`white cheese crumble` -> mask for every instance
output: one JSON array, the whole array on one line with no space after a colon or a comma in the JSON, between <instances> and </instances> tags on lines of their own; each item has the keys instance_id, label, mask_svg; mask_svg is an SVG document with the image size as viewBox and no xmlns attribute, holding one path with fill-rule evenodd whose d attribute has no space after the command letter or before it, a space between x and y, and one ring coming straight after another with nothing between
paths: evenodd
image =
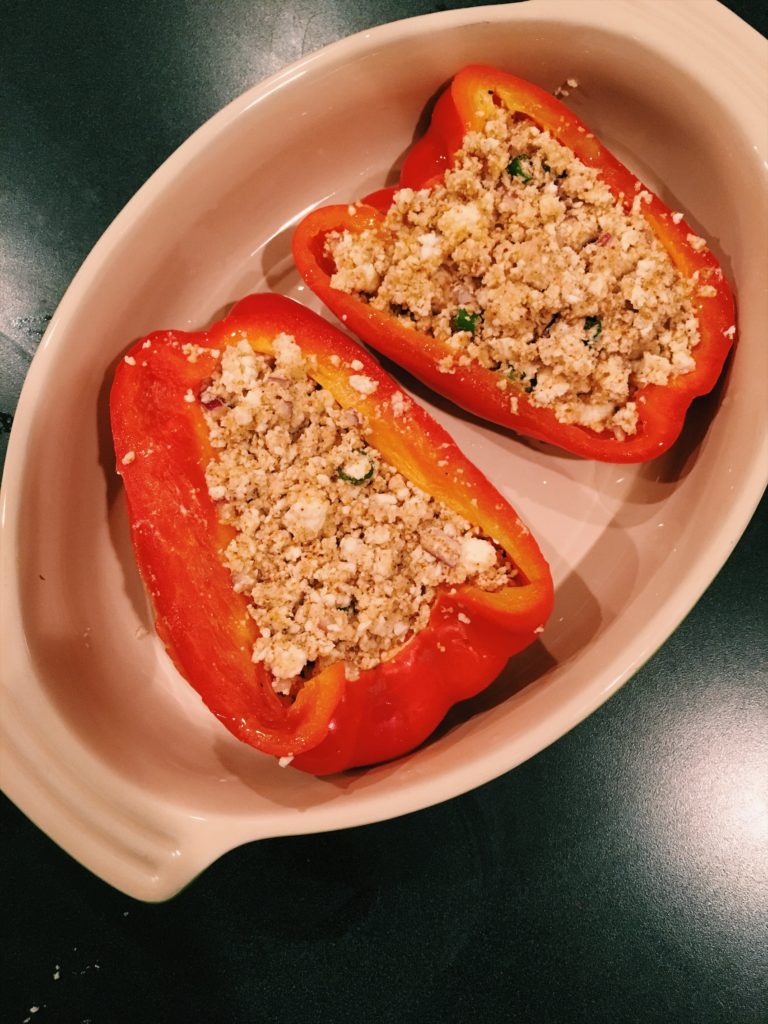
<instances>
[{"instance_id":1,"label":"white cheese crumble","mask_svg":"<svg viewBox=\"0 0 768 1024\"><path fill-rule=\"evenodd\" d=\"M129 465L134 461L136 456L135 452L131 450L124 454L121 460L122 465Z\"/></svg>"},{"instance_id":2,"label":"white cheese crumble","mask_svg":"<svg viewBox=\"0 0 768 1024\"><path fill-rule=\"evenodd\" d=\"M427 624L438 588L468 582L492 591L510 584L516 570L500 551L470 523L408 481L366 441L367 421L358 410L341 408L329 391L318 386L295 340L284 335L275 341L275 360L256 354L246 341L224 349L221 364L200 396L215 456L206 469L207 486L222 521L236 530L224 556L235 590L250 597L249 611L260 631L251 656L272 672L275 691L293 694L303 678L338 660L346 661L348 679L381 662ZM362 376L364 394L374 391L377 381ZM410 400L392 397L387 407L404 408Z\"/></svg>"},{"instance_id":3,"label":"white cheese crumble","mask_svg":"<svg viewBox=\"0 0 768 1024\"><path fill-rule=\"evenodd\" d=\"M395 391L390 398L390 404L393 414L398 418L404 416L411 402L399 391Z\"/></svg>"},{"instance_id":4,"label":"white cheese crumble","mask_svg":"<svg viewBox=\"0 0 768 1024\"><path fill-rule=\"evenodd\" d=\"M492 567L496 561L496 551L492 544L480 538L468 537L462 540L460 561L469 574L481 572Z\"/></svg>"},{"instance_id":5,"label":"white cheese crumble","mask_svg":"<svg viewBox=\"0 0 768 1024\"><path fill-rule=\"evenodd\" d=\"M509 404L514 412L520 395L535 406L550 408L561 423L574 423L624 439L638 430L636 392L649 383L664 383L693 367L692 350L700 342L691 285L678 271L642 216L652 194L638 184L627 212L595 170L586 166L546 131L499 110L480 131L468 134L443 182L428 190L401 189L380 230L330 232L325 247L336 265L331 284L445 343L447 353L436 363L440 373L455 373L457 367L478 364L498 374L502 386L516 391ZM687 241L698 251L707 243L690 234Z\"/></svg>"},{"instance_id":6,"label":"white cheese crumble","mask_svg":"<svg viewBox=\"0 0 768 1024\"><path fill-rule=\"evenodd\" d=\"M355 374L349 376L349 383L352 388L365 396L372 394L378 386L378 382L367 376Z\"/></svg>"},{"instance_id":7,"label":"white cheese crumble","mask_svg":"<svg viewBox=\"0 0 768 1024\"><path fill-rule=\"evenodd\" d=\"M194 364L200 356L207 354L208 350L205 348L192 343L185 343L180 347L188 362Z\"/></svg>"},{"instance_id":8,"label":"white cheese crumble","mask_svg":"<svg viewBox=\"0 0 768 1024\"><path fill-rule=\"evenodd\" d=\"M277 360L285 369L291 369L299 366L303 363L303 359L300 347L296 343L292 336L285 334L280 334L273 339L273 346Z\"/></svg>"}]
</instances>

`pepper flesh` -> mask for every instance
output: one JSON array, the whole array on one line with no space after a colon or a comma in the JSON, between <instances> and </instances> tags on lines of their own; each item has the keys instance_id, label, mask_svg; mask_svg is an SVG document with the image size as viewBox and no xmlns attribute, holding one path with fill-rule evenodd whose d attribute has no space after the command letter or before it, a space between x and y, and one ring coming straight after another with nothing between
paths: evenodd
<instances>
[{"instance_id":1,"label":"pepper flesh","mask_svg":"<svg viewBox=\"0 0 768 1024\"><path fill-rule=\"evenodd\" d=\"M458 405L490 421L587 458L616 463L638 463L661 455L679 437L691 400L710 391L716 383L736 334L732 292L709 248L693 248L694 230L647 189L651 201L640 204L642 215L682 276L708 286L705 296L694 289L693 300L701 339L691 353L696 366L689 372L675 376L665 384L647 384L634 394L640 416L637 433L620 440L609 431L597 432L581 425L560 423L551 409L535 406L522 391L516 393L516 411L512 411L508 393L498 388L496 374L478 364L459 366L450 374L442 373L438 365L453 353L447 344L426 333L403 325L393 314L375 309L360 298L331 287L334 264L325 251L325 239L330 232L347 230L353 234L368 230L383 232L384 218L396 189L381 189L354 206L329 206L316 209L300 222L294 235L293 252L298 269L309 286L336 315L363 340ZM402 168L399 187L428 188L440 181L467 133L479 130L500 104L511 112L525 115L569 149L587 166L595 168L624 210L629 210L639 190L646 187L598 141L582 121L549 93L510 74L482 66L469 66L458 73L435 105L428 132L411 148Z\"/></svg>"},{"instance_id":2,"label":"pepper flesh","mask_svg":"<svg viewBox=\"0 0 768 1024\"><path fill-rule=\"evenodd\" d=\"M320 775L403 755L427 738L455 702L478 693L495 679L510 656L533 642L552 609L553 591L549 569L533 537L510 506L422 408L406 397L399 387L360 346L312 312L289 299L273 295L251 295L237 304L226 318L204 333L156 332L137 342L117 368L111 394L111 417L118 471L124 480L133 543L139 568L154 603L157 630L176 666L222 723L238 738L273 756L293 756L293 766ZM341 661L306 679L293 700L274 693L270 671L250 659L259 631L243 594L236 593L222 555L235 531L220 522L206 485L205 468L215 455L199 398L227 346L246 340L256 352L271 355L273 338L282 333L292 335L311 365L311 376L344 407L359 410L371 428L367 440L410 481L476 525L508 554L518 571L512 586L488 593L470 584L439 591L427 625L386 661L350 680ZM364 397L349 384L351 362L377 384L374 392ZM405 399L399 416L392 412L392 395ZM433 454L439 447L441 467L435 465Z\"/></svg>"}]
</instances>

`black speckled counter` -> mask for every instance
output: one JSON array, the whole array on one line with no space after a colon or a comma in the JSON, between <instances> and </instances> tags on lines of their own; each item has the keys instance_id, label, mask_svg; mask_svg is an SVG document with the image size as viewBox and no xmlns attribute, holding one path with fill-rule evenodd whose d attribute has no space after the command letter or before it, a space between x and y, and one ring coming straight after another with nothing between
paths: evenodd
<instances>
[{"instance_id":1,"label":"black speckled counter","mask_svg":"<svg viewBox=\"0 0 768 1024\"><path fill-rule=\"evenodd\" d=\"M167 905L143 905L107 887L62 852L5 799L2 803L2 961L0 1019L5 1024L170 1024L174 1022L384 1024L445 1022L757 1024L768 1020L768 713L765 609L768 547L765 501L724 569L664 648L604 707L557 743L515 771L467 795L399 820L332 834L265 841L230 852ZM259 0L138 0L133 4L5 0L0 9L0 140L0 407L3 449L29 359L66 286L103 230L147 177L203 121L244 89L310 50L361 28L445 7L415 0L264 3ZM727 4L765 34L765 8L755 0Z\"/></svg>"}]
</instances>

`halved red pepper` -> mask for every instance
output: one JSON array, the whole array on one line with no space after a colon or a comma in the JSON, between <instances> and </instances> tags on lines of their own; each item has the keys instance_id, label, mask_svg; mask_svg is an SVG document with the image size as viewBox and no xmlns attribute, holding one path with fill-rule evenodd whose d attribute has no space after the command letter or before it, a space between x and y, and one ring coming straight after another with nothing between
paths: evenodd
<instances>
[{"instance_id":1,"label":"halved red pepper","mask_svg":"<svg viewBox=\"0 0 768 1024\"><path fill-rule=\"evenodd\" d=\"M549 569L533 537L511 507L422 408L411 400L361 347L317 315L289 299L273 295L252 295L238 303L223 320L201 333L160 331L136 342L117 369L111 393L111 417L118 471L123 477L136 559L154 605L157 631L180 672L198 692L210 709L236 737L271 755L295 757L292 765L320 775L390 759L413 749L429 735L454 703L475 694L495 679L510 656L532 642L550 613L554 594ZM251 660L252 645L259 634L244 595L236 593L221 554L233 535L232 528L221 524L206 485L205 468L214 455L199 397L226 346L245 340L258 352L270 354L274 337L282 333L292 335L312 364L311 374L343 407L359 409L372 429L368 441L408 479L476 525L503 548L518 570L515 585L490 593L468 584L438 594L428 624L390 659L350 680L339 662L305 681L294 701L274 693L270 671ZM351 361L378 385L366 398L349 384ZM404 413L395 417L390 399L397 393L404 395Z\"/></svg>"},{"instance_id":2,"label":"halved red pepper","mask_svg":"<svg viewBox=\"0 0 768 1024\"><path fill-rule=\"evenodd\" d=\"M395 189L381 189L354 206L336 205L316 209L300 222L294 235L293 250L296 265L313 292L359 337L444 396L485 419L591 459L621 463L641 462L659 455L678 438L691 400L713 389L735 336L733 295L714 256L707 247L699 248L692 228L654 195L641 205L642 214L682 275L697 282L693 292L701 339L692 352L696 368L661 385L647 385L635 393L640 419L637 432L620 441L610 432L596 432L583 426L559 423L551 409L534 406L523 391L518 395L517 412L510 409L509 393L499 390L494 372L479 365L457 366L450 375L440 371L438 364L453 352L443 341L404 325L389 313L376 310L361 299L331 287L334 264L324 251L327 233L346 229L352 233L380 229ZM587 165L597 170L616 198L628 210L641 187L640 181L601 144L584 124L557 99L535 85L498 70L482 66L468 66L458 73L435 105L427 134L411 148L402 169L399 187L428 188L441 179L468 131L479 130L500 104L526 116L568 148ZM705 286L705 294L699 294L698 285Z\"/></svg>"}]
</instances>

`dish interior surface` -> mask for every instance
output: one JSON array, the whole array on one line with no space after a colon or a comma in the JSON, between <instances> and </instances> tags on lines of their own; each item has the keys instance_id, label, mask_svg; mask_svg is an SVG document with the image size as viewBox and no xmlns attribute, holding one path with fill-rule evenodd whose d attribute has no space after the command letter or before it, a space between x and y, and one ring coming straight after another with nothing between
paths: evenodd
<instances>
[{"instance_id":1,"label":"dish interior surface","mask_svg":"<svg viewBox=\"0 0 768 1024\"><path fill-rule=\"evenodd\" d=\"M32 664L35 686L11 686L8 724L32 777L40 764L63 761L58 778L25 783L27 793L43 786L66 811L48 830L77 856L84 851L61 837L65 818L99 841L95 870L137 895L167 895L220 852L250 838L359 824L426 806L500 774L541 749L587 715L659 646L690 608L734 545L744 524L724 536L721 510L735 501L754 471L738 437L755 432L760 330L760 269L748 261L759 219L744 198L763 174L751 142L706 84L649 46L606 30L527 17L447 25L427 47L421 34L387 35L379 45L353 48L346 60L309 59L253 98L235 102L181 148L118 218L70 290L49 331L19 414L26 425L17 535L19 604L26 649L14 654L12 671L20 679ZM580 83L566 101L610 148L711 243L731 281L738 282L741 348L714 394L695 403L680 441L665 457L635 468L589 463L528 442L463 415L389 366L508 498L534 531L552 568L557 590L555 611L540 641L515 659L488 692L452 712L433 740L415 754L390 765L321 780L278 767L276 762L239 743L211 716L173 668L152 632L151 613L132 557L124 501L114 466L108 419L108 395L113 368L132 340L156 328L199 329L219 318L233 301L252 291L276 290L320 309L292 266L291 225L314 204L352 200L391 182L437 88L469 61L494 64L551 90L572 76Z\"/></svg>"}]
</instances>

